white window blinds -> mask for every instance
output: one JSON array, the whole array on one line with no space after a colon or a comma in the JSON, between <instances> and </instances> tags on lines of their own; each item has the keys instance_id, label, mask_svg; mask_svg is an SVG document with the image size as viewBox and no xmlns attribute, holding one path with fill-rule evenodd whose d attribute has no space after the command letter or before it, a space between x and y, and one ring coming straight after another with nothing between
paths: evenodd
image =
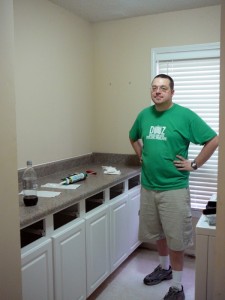
<instances>
[{"instance_id":1,"label":"white window blinds","mask_svg":"<svg viewBox=\"0 0 225 300\"><path fill-rule=\"evenodd\" d=\"M157 49L153 49L153 56L154 72L153 77L161 72L169 75L174 79L175 85L175 93L173 98L174 102L189 108L194 111L207 122L209 126L213 128L218 134L219 126L219 87L220 69L219 44L209 44L209 49L204 45L196 46L192 47L168 48L163 53L163 48ZM210 159L200 168L196 171L190 173L190 188L192 208L199 209L203 209L212 195L217 192L217 177L218 151L216 151ZM189 159L193 160L201 150L202 146L191 144L189 150Z\"/></svg>"}]
</instances>

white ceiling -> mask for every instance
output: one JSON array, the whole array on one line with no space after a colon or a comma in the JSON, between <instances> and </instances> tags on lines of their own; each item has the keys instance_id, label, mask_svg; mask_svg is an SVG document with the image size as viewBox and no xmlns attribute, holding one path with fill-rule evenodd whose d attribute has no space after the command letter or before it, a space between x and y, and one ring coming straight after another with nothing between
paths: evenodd
<instances>
[{"instance_id":1,"label":"white ceiling","mask_svg":"<svg viewBox=\"0 0 225 300\"><path fill-rule=\"evenodd\" d=\"M162 13L166 12L182 10L198 8L221 4L221 0L48 0L68 10L85 19L90 22L106 21L140 16Z\"/></svg>"}]
</instances>

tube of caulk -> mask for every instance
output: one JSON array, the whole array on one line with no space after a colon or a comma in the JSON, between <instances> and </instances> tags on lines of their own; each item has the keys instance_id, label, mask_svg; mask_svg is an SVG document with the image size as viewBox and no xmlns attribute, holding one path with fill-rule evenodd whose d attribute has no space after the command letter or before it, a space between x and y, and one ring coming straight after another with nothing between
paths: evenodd
<instances>
[{"instance_id":1,"label":"tube of caulk","mask_svg":"<svg viewBox=\"0 0 225 300\"><path fill-rule=\"evenodd\" d=\"M68 185L73 183L79 181L86 179L87 175L87 173L78 173L80 174L75 174L67 177L63 179L64 180L60 183L63 185Z\"/></svg>"}]
</instances>

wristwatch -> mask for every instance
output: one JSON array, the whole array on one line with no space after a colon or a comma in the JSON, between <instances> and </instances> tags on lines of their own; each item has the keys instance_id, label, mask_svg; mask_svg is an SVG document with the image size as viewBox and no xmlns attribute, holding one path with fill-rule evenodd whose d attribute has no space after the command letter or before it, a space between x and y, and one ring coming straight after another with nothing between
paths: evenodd
<instances>
[{"instance_id":1,"label":"wristwatch","mask_svg":"<svg viewBox=\"0 0 225 300\"><path fill-rule=\"evenodd\" d=\"M194 159L191 163L191 167L195 170L199 169L198 168L197 164L195 160Z\"/></svg>"}]
</instances>

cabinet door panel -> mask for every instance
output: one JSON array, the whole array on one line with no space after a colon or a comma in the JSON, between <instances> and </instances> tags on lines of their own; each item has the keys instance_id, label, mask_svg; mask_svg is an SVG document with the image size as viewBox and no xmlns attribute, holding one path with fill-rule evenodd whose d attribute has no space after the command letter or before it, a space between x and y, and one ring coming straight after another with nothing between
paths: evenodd
<instances>
[{"instance_id":1,"label":"cabinet door panel","mask_svg":"<svg viewBox=\"0 0 225 300\"><path fill-rule=\"evenodd\" d=\"M92 214L86 217L86 242L87 264L87 296L89 296L108 276L110 272L109 243L109 210L107 206L92 212Z\"/></svg>"},{"instance_id":2,"label":"cabinet door panel","mask_svg":"<svg viewBox=\"0 0 225 300\"><path fill-rule=\"evenodd\" d=\"M27 249L22 249L22 254L21 258L22 266L22 286L23 300L53 300L53 281L52 258L52 248L51 239L42 238L35 247L35 244L34 245L31 250L31 244Z\"/></svg>"},{"instance_id":3,"label":"cabinet door panel","mask_svg":"<svg viewBox=\"0 0 225 300\"><path fill-rule=\"evenodd\" d=\"M195 287L195 299L207 299L207 270L208 250L208 237L205 235L196 234L196 266Z\"/></svg>"},{"instance_id":4,"label":"cabinet door panel","mask_svg":"<svg viewBox=\"0 0 225 300\"><path fill-rule=\"evenodd\" d=\"M214 262L215 252L216 238L212 236L211 235L208 239L208 267L207 290L207 300L213 299L213 291L214 273L215 273L214 269Z\"/></svg>"},{"instance_id":5,"label":"cabinet door panel","mask_svg":"<svg viewBox=\"0 0 225 300\"><path fill-rule=\"evenodd\" d=\"M135 188L135 190L129 193L129 248L131 254L138 246L139 246L140 242L138 239L139 218L140 200L140 188L138 187L139 188Z\"/></svg>"},{"instance_id":6,"label":"cabinet door panel","mask_svg":"<svg viewBox=\"0 0 225 300\"><path fill-rule=\"evenodd\" d=\"M53 242L54 273L55 291L55 300L77 300L86 299L86 273L85 250L85 223L83 219L78 222L73 222L67 226L61 228L56 234L52 236Z\"/></svg>"},{"instance_id":7,"label":"cabinet door panel","mask_svg":"<svg viewBox=\"0 0 225 300\"><path fill-rule=\"evenodd\" d=\"M128 208L128 195L124 195L124 196L114 202L114 203L110 204L110 220L111 230L110 228L111 245L110 249L111 253L111 271L113 271L125 260L128 255L129 247L129 243L128 239L129 239Z\"/></svg>"}]
</instances>

